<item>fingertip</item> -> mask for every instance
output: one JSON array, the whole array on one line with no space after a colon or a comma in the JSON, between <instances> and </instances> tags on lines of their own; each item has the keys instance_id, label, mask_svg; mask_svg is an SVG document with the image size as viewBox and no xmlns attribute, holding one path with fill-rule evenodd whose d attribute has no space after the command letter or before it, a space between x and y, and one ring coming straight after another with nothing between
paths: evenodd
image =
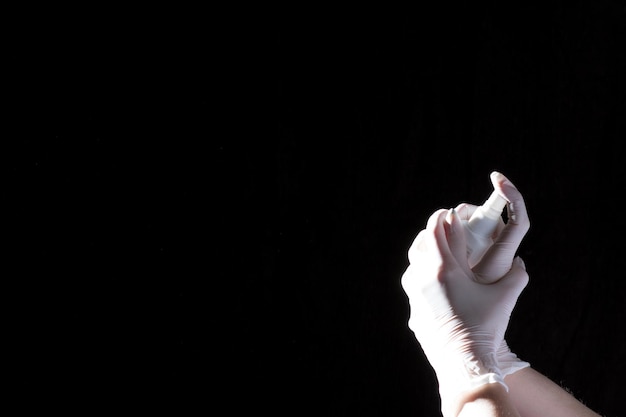
<instances>
[{"instance_id":1,"label":"fingertip","mask_svg":"<svg viewBox=\"0 0 626 417\"><path fill-rule=\"evenodd\" d=\"M521 197L521 195L518 190L516 186L504 175L497 171L493 171L490 176L492 184L494 188L498 193L502 197L509 203L516 200Z\"/></svg>"},{"instance_id":2,"label":"fingertip","mask_svg":"<svg viewBox=\"0 0 626 417\"><path fill-rule=\"evenodd\" d=\"M461 237L464 237L463 230L463 225L462 220L455 208L451 208L446 218L450 225L452 232L457 235L461 235Z\"/></svg>"},{"instance_id":3,"label":"fingertip","mask_svg":"<svg viewBox=\"0 0 626 417\"><path fill-rule=\"evenodd\" d=\"M503 174L498 171L494 171L490 174L490 178L494 186L499 185L507 184L512 186L515 187L515 186L510 180L510 179Z\"/></svg>"},{"instance_id":4,"label":"fingertip","mask_svg":"<svg viewBox=\"0 0 626 417\"><path fill-rule=\"evenodd\" d=\"M493 171L490 175L490 178L493 184L500 183L506 180L507 178L501 173L497 171Z\"/></svg>"},{"instance_id":5,"label":"fingertip","mask_svg":"<svg viewBox=\"0 0 626 417\"><path fill-rule=\"evenodd\" d=\"M445 223L452 224L452 209L451 210L450 208L446 214L445 220L447 222Z\"/></svg>"},{"instance_id":6,"label":"fingertip","mask_svg":"<svg viewBox=\"0 0 626 417\"><path fill-rule=\"evenodd\" d=\"M529 281L529 275L526 270L524 262L522 261L520 257L516 257L513 261L512 266L510 270L503 279L504 285L517 288L520 293L527 285Z\"/></svg>"},{"instance_id":7,"label":"fingertip","mask_svg":"<svg viewBox=\"0 0 626 417\"><path fill-rule=\"evenodd\" d=\"M447 212L446 219L447 227L446 231L448 238L448 245L451 253L459 265L467 264L467 247L463 223L456 210L453 208Z\"/></svg>"},{"instance_id":8,"label":"fingertip","mask_svg":"<svg viewBox=\"0 0 626 417\"><path fill-rule=\"evenodd\" d=\"M458 233L463 230L463 224L462 219L458 212L454 209L450 209L450 217L451 221L450 224L457 234Z\"/></svg>"},{"instance_id":9,"label":"fingertip","mask_svg":"<svg viewBox=\"0 0 626 417\"><path fill-rule=\"evenodd\" d=\"M448 211L449 210L443 209L437 209L429 218L426 227L426 229L433 229L438 225L439 225L442 220L442 216L446 215Z\"/></svg>"},{"instance_id":10,"label":"fingertip","mask_svg":"<svg viewBox=\"0 0 626 417\"><path fill-rule=\"evenodd\" d=\"M507 178L501 174L495 175L492 174L492 179L494 188L507 202L507 214L510 222L526 230L529 228L528 216L524 199L521 193L515 185Z\"/></svg>"},{"instance_id":11,"label":"fingertip","mask_svg":"<svg viewBox=\"0 0 626 417\"><path fill-rule=\"evenodd\" d=\"M462 235L462 228L461 230L462 225L459 218L458 214L454 208L448 210L445 218L446 226L446 232L449 237L456 236L460 234Z\"/></svg>"},{"instance_id":12,"label":"fingertip","mask_svg":"<svg viewBox=\"0 0 626 417\"><path fill-rule=\"evenodd\" d=\"M473 213L474 213L478 206L467 203L460 203L460 204L456 206L455 210L459 218L463 220L469 220L469 219Z\"/></svg>"},{"instance_id":13,"label":"fingertip","mask_svg":"<svg viewBox=\"0 0 626 417\"><path fill-rule=\"evenodd\" d=\"M455 220L456 216L457 216L456 212L454 208L450 208L447 213L445 218L446 222L450 225L452 225Z\"/></svg>"},{"instance_id":14,"label":"fingertip","mask_svg":"<svg viewBox=\"0 0 626 417\"><path fill-rule=\"evenodd\" d=\"M526 286L529 280L529 276L527 271L526 269L526 265L522 258L520 256L516 256L514 260L514 265L516 270L517 269L520 276L520 280L523 282L523 286Z\"/></svg>"},{"instance_id":15,"label":"fingertip","mask_svg":"<svg viewBox=\"0 0 626 417\"><path fill-rule=\"evenodd\" d=\"M507 194L504 189L504 184L509 180L504 175L497 171L493 171L490 175L490 179L492 183L494 190L496 190L500 196L504 198L508 203L510 200L506 194Z\"/></svg>"}]
</instances>

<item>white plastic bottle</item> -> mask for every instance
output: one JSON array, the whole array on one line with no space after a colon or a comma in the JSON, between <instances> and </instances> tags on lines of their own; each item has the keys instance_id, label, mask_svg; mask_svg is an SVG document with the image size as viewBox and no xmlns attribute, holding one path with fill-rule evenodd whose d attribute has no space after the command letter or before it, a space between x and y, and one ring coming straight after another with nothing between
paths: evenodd
<instances>
[{"instance_id":1,"label":"white plastic bottle","mask_svg":"<svg viewBox=\"0 0 626 417\"><path fill-rule=\"evenodd\" d=\"M493 192L483 205L478 207L468 221L463 221L466 231L466 238L468 254L468 259L470 267L475 266L480 260L488 249L493 243L492 236L496 229L503 210L506 204L506 200L495 191Z\"/></svg>"}]
</instances>

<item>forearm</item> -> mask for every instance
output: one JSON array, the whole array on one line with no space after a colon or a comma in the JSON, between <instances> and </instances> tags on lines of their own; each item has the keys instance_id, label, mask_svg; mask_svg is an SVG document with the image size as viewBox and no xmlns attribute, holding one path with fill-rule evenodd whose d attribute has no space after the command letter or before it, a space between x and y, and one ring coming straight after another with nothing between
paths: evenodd
<instances>
[{"instance_id":1,"label":"forearm","mask_svg":"<svg viewBox=\"0 0 626 417\"><path fill-rule=\"evenodd\" d=\"M505 382L509 387L509 396L513 405L519 412L522 417L600 417L599 415L588 408L567 392L548 378L529 367L521 370L505 377Z\"/></svg>"},{"instance_id":2,"label":"forearm","mask_svg":"<svg viewBox=\"0 0 626 417\"><path fill-rule=\"evenodd\" d=\"M500 383L492 383L484 385L464 394L451 399L442 398L443 411L445 417L520 417L505 388Z\"/></svg>"}]
</instances>

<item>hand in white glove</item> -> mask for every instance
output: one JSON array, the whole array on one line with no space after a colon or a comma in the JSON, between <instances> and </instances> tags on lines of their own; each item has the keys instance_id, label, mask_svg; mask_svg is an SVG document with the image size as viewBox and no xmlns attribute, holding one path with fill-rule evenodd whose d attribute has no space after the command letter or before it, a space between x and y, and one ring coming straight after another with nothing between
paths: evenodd
<instances>
[{"instance_id":1,"label":"hand in white glove","mask_svg":"<svg viewBox=\"0 0 626 417\"><path fill-rule=\"evenodd\" d=\"M488 250L479 263L471 269L476 280L481 283L490 284L500 279L509 271L516 252L522 240L529 229L530 223L523 197L514 184L503 175L497 172L492 172L491 178L494 188L507 202L507 224L501 220L493 236L494 243ZM527 362L523 361L510 351L506 341L502 340L497 352L497 360L503 377L531 365ZM463 203L454 208L462 220L468 220L479 206Z\"/></svg>"},{"instance_id":2,"label":"hand in white glove","mask_svg":"<svg viewBox=\"0 0 626 417\"><path fill-rule=\"evenodd\" d=\"M440 385L440 391L443 403L471 389L487 383L498 382L505 384L496 359L496 352L500 348L508 323L510 315L519 295L529 280L521 258L515 258L509 271L498 281L488 286L476 281L475 274L468 266L464 230L461 220L454 210L438 210L429 219L426 229L420 232L409 250L410 264L402 278L402 285L409 298L411 310L409 326L414 332L437 375Z\"/></svg>"}]
</instances>

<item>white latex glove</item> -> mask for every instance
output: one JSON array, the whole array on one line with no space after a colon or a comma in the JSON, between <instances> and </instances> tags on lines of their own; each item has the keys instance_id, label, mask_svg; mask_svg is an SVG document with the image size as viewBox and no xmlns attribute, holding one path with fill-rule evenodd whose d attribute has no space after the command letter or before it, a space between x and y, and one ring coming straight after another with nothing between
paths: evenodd
<instances>
[{"instance_id":1,"label":"white latex glove","mask_svg":"<svg viewBox=\"0 0 626 417\"><path fill-rule=\"evenodd\" d=\"M420 232L409 250L410 264L402 278L402 285L409 299L411 309L409 327L413 330L438 378L442 404L455 402L452 398L484 384L499 382L505 386L502 372L497 363L496 354L501 345L511 313L519 295L529 280L522 260L516 257L509 271L498 281L490 285L478 283L468 264L464 231L461 220L454 210L438 210L429 218L426 229Z\"/></svg>"},{"instance_id":2,"label":"white latex glove","mask_svg":"<svg viewBox=\"0 0 626 417\"><path fill-rule=\"evenodd\" d=\"M492 237L495 242L488 250L479 263L472 268L475 279L479 282L488 284L498 280L509 271L516 252L523 238L529 229L530 223L523 197L513 183L500 173L494 171L490 177L494 187L507 202L507 224L501 221ZM521 360L511 352L506 342L503 339L497 353L497 360L504 377L531 365L529 363ZM468 220L474 212L478 206L462 203L456 207L456 211L462 220Z\"/></svg>"}]
</instances>

